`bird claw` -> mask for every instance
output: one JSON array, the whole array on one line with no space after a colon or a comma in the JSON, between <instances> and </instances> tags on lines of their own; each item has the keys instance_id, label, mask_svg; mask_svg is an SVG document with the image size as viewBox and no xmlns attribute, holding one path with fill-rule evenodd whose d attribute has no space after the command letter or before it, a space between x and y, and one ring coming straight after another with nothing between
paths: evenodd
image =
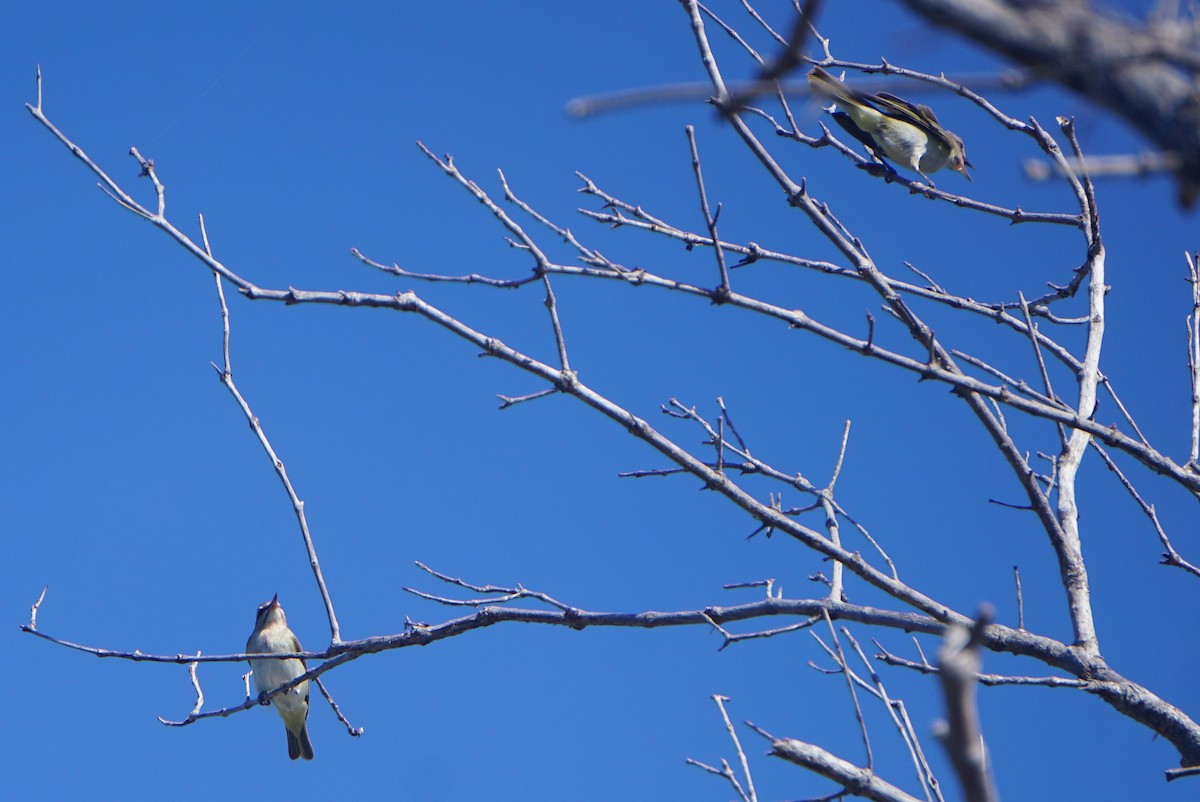
<instances>
[{"instance_id":1,"label":"bird claw","mask_svg":"<svg viewBox=\"0 0 1200 802\"><path fill-rule=\"evenodd\" d=\"M897 171L891 166L883 162L863 162L856 165L861 169L865 171L872 176L878 178L882 177L886 182L891 183L899 177Z\"/></svg>"}]
</instances>

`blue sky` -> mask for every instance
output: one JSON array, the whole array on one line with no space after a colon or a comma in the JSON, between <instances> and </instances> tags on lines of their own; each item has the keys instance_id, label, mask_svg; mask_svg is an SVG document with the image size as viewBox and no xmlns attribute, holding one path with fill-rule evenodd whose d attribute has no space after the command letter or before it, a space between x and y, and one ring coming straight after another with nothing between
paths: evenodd
<instances>
[{"instance_id":1,"label":"blue sky","mask_svg":"<svg viewBox=\"0 0 1200 802\"><path fill-rule=\"evenodd\" d=\"M128 148L154 159L174 222L193 235L202 212L217 257L261 286L416 293L466 322L544 360L555 354L539 286L509 291L399 281L363 268L348 249L419 271L522 277L531 267L490 216L414 147L419 139L499 197L498 167L524 200L618 262L712 284L712 256L580 218L577 169L611 193L681 225L701 230L683 126L695 124L711 200L723 202L722 236L823 259L836 256L702 104L669 104L574 121L563 110L573 96L704 78L686 18L676 3L362 4L332 12L286 4L26 4L6 10L0 72L7 179L0 250L6 268L7 386L0 482L6 517L0 596L9 625L0 674L9 725L0 736L14 798L53 799L154 792L196 800L221 794L408 799L730 799L726 786L683 762L734 756L710 695L729 695L731 716L863 760L843 682L808 668L829 663L807 632L718 650L720 636L701 628L649 632L500 626L422 648L365 657L326 678L362 738L350 738L321 701L309 717L316 759L306 766L288 762L281 722L266 709L167 730L154 717L183 717L195 701L184 668L92 659L18 632L43 584L51 585L38 619L45 632L91 645L167 653L240 651L260 603L277 591L303 644L320 649L329 637L286 496L209 362L220 360L220 322L210 274L163 235L106 199L89 173L25 112L41 64L47 115L143 203L152 199ZM542 387L420 319L391 312L254 303L231 297L234 372L302 495L346 639L401 631L406 617L434 624L458 614L404 594L403 585L444 593L413 561L480 583L523 584L588 610L674 610L751 601L757 592L721 586L774 576L789 597L820 594L805 578L827 566L785 538L746 538L755 524L690 479L618 479L618 471L664 466L660 456L578 403L557 396L498 412L496 398ZM645 289L559 278L555 285L574 366L588 383L700 453L701 434L656 412L672 396L714 417L720 395L759 456L822 485L834 465L844 420L854 421L839 500L885 544L909 580L966 612L985 600L1015 624L1011 566L1022 567L1028 627L1062 639L1070 636L1051 554L1030 516L988 501L1020 502L1019 490L966 410L942 388L736 311ZM1171 184L1155 179L1097 185L1112 288L1104 366L1153 443L1185 460L1189 434L1184 316L1191 310L1183 252L1197 247L1195 217L1175 210ZM786 144L764 134L782 162L864 239L879 265L897 274L906 259L963 294L991 301L1067 281L1083 254L1076 232L1021 226L921 200L862 175L834 152ZM1191 798L1194 788L1161 780L1178 758L1168 745L1091 698L1068 690L985 690L981 704L1002 793L1008 798ZM1200 706L1189 669L1200 654L1176 622L1195 600L1196 581L1157 565L1160 545L1094 455L1084 464L1083 525L1103 652L1115 668L1193 714ZM959 74L992 71L997 61L878 3L870 24L830 3L822 27L839 57ZM966 139L976 183L939 173L939 184L998 204L1072 212L1064 186L1029 184L1019 166L1035 149L964 102L930 96L944 123ZM735 284L857 331L879 300L851 283L765 265L735 274ZM1013 117L1075 115L1084 149L1101 154L1145 148L1119 122L1056 90L993 97ZM929 314L942 337L1027 373L1027 343L937 309ZM743 729L761 799L794 799L831 792L830 784L765 756L766 743ZM887 669L888 691L904 699L946 784L953 780L929 731L941 705L929 679ZM1186 557L1196 558L1191 500L1134 469ZM912 789L907 763L879 709L869 709L880 773ZM240 703L242 665L201 668L208 707ZM1027 449L1053 448L1054 430L1009 414ZM855 629L856 637L913 655L905 635ZM987 655L989 670L1041 674L1038 666ZM817 133L817 110L798 106L805 131ZM726 74L750 74L727 50ZM721 12L749 31L737 3ZM570 252L538 232L555 259ZM880 601L852 584L852 601Z\"/></svg>"}]
</instances>

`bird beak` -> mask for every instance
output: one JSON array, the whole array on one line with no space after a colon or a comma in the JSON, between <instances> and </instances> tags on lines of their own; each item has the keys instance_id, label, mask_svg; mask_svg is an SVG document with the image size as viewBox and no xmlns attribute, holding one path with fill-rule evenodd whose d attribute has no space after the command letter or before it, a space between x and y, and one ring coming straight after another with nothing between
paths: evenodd
<instances>
[{"instance_id":1,"label":"bird beak","mask_svg":"<svg viewBox=\"0 0 1200 802\"><path fill-rule=\"evenodd\" d=\"M964 159L964 163L957 167L953 168L961 173L968 181L973 183L973 179L969 172L968 173L967 167L974 167Z\"/></svg>"},{"instance_id":2,"label":"bird beak","mask_svg":"<svg viewBox=\"0 0 1200 802\"><path fill-rule=\"evenodd\" d=\"M270 603L270 607L279 607L278 600L278 592L273 597Z\"/></svg>"}]
</instances>

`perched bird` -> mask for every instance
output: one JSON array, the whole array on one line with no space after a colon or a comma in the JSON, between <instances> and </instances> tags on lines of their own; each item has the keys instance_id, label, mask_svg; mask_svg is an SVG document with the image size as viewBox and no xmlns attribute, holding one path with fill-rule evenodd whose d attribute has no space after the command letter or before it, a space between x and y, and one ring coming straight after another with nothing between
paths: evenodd
<instances>
[{"instance_id":1,"label":"perched bird","mask_svg":"<svg viewBox=\"0 0 1200 802\"><path fill-rule=\"evenodd\" d=\"M287 625L285 614L276 596L258 607L255 626L246 646L246 653L291 653L304 651L297 638ZM313 750L307 731L306 722L309 706L309 682L305 680L289 690L273 697L271 701L284 722L287 734L289 757L293 760L300 758L312 760ZM260 694L274 689L302 675L306 670L305 661L299 658L281 659L250 659L255 685Z\"/></svg>"},{"instance_id":2,"label":"perched bird","mask_svg":"<svg viewBox=\"0 0 1200 802\"><path fill-rule=\"evenodd\" d=\"M808 85L813 92L831 98L841 110L832 115L845 130L865 145L878 157L884 156L912 169L933 185L927 175L945 167L962 173L968 180L972 180L966 168L972 166L966 157L962 139L941 126L933 112L928 106L910 103L888 93L870 94L856 90L818 66L808 74Z\"/></svg>"}]
</instances>

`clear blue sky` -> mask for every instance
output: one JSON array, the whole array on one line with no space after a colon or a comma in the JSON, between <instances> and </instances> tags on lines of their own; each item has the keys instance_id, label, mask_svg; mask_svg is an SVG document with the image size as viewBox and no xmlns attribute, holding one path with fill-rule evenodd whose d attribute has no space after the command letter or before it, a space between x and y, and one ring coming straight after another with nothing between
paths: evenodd
<instances>
[{"instance_id":1,"label":"clear blue sky","mask_svg":"<svg viewBox=\"0 0 1200 802\"><path fill-rule=\"evenodd\" d=\"M157 653L240 651L260 603L277 591L303 644L320 649L329 635L285 495L209 362L220 360L220 322L210 274L158 232L106 199L90 174L24 111L41 63L47 114L117 180L148 204L129 146L155 160L174 222L193 234L202 212L217 256L260 286L417 292L466 322L542 359L554 354L539 287L516 292L396 281L363 268L348 249L419 271L523 277L531 267L488 214L417 151L419 138L498 196L497 166L526 201L617 261L712 284L712 256L584 221L574 170L660 216L700 230L683 126L694 123L724 237L825 259L835 255L700 103L635 109L579 123L563 110L578 95L704 78L679 3L359 4L321 13L291 4L14 4L4 12L0 128L7 152L0 253L5 269L6 368L0 485L5 511L0 600L7 627L0 663L8 799L130 796L488 800L730 799L727 787L683 762L734 756L709 695L730 695L732 717L863 760L842 681L807 668L829 663L807 632L727 648L707 629L650 632L501 626L430 646L366 657L326 677L346 713L366 734L353 740L318 700L309 719L316 760L291 764L278 717L260 709L174 731L154 717L183 717L195 701L184 668L92 659L18 632L43 584L51 585L38 622L47 633L89 644ZM234 372L302 494L346 638L400 632L406 617L434 624L457 614L403 593L406 584L444 593L413 561L481 583L523 584L589 610L691 609L757 598L721 585L774 576L789 597L821 593L805 578L826 566L785 538L745 540L754 523L688 479L618 480L618 471L663 466L662 459L613 424L560 397L497 412L495 394L520 395L542 387L427 323L398 313L254 303L231 297ZM1069 638L1049 548L1029 515L988 503L1021 497L978 426L944 389L738 312L650 291L562 279L556 285L574 365L587 382L692 447L702 436L656 412L672 396L713 416L719 394L759 455L823 484L847 418L854 426L839 498L888 548L909 580L967 612L986 600L1015 625L1011 566L1022 566L1029 628ZM1159 178L1098 186L1112 288L1105 366L1152 441L1182 460L1188 444L1184 250L1197 247L1196 219L1173 208L1173 186ZM908 260L960 293L992 301L1067 281L1083 254L1076 232L1022 227L921 200L861 175L836 154L773 141L780 159L855 230L887 271ZM1176 753L1096 700L1068 690L985 690L982 711L1005 798L1195 798L1195 785L1162 783ZM1157 565L1160 545L1100 462L1088 457L1083 517L1102 647L1114 667L1195 715L1200 707L1192 670L1200 651L1178 622L1195 605L1196 581ZM873 4L870 22L830 2L823 27L839 57L962 74L995 69L993 58L940 36L886 3ZM962 101L925 97L967 142L976 183L945 172L938 181L985 200L1037 210L1073 211L1065 188L1026 183L1019 166L1035 149ZM880 302L860 288L771 266L735 275L738 284L855 330ZM1014 117L1076 115L1084 148L1099 153L1144 148L1120 123L1057 90L994 98ZM762 799L794 799L831 792L830 784L764 755L767 743L743 730ZM934 313L943 336L1026 373L1026 344L990 327ZM882 674L892 694L904 698L947 787L955 784L928 729L941 710L931 681L892 669ZM1194 505L1176 489L1146 484L1182 551L1196 559ZM910 769L879 709L869 707L879 771L911 789ZM240 702L242 666L200 670L209 708ZM1053 447L1053 430L1009 415L1028 449ZM913 655L905 635L858 629L856 635ZM990 670L1045 674L1040 666L987 656ZM749 30L735 2L722 12ZM853 602L875 598L852 584Z\"/></svg>"}]
</instances>

